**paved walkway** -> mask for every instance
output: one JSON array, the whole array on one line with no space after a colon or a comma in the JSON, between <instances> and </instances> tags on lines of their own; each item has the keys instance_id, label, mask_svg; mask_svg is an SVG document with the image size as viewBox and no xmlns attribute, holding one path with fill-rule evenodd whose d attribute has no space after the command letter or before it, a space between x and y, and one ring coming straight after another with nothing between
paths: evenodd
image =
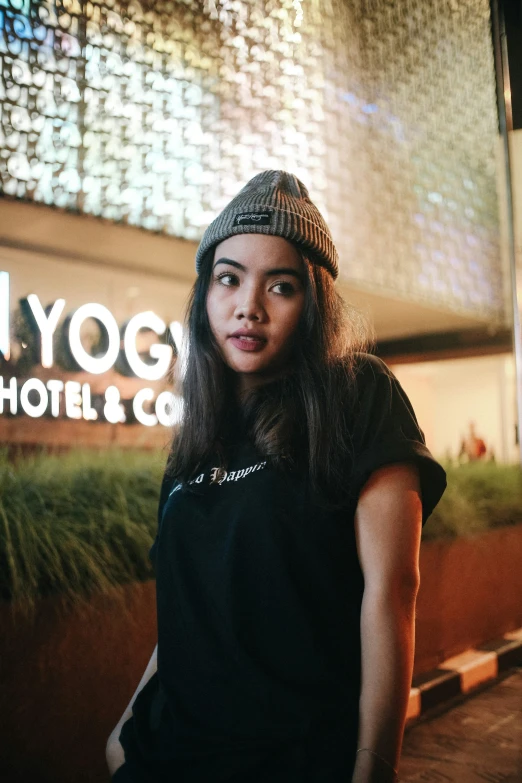
<instances>
[{"instance_id":1,"label":"paved walkway","mask_svg":"<svg viewBox=\"0 0 522 783\"><path fill-rule=\"evenodd\" d=\"M406 730L399 773L401 783L485 783L522 783L522 666L508 670L499 680L479 689L475 694L460 698L450 706L440 708Z\"/></svg>"}]
</instances>

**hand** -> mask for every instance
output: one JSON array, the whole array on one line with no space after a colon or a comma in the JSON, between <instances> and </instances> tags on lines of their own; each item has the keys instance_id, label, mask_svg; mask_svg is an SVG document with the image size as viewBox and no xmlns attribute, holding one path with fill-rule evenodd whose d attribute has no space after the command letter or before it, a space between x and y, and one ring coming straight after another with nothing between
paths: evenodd
<instances>
[{"instance_id":1,"label":"hand","mask_svg":"<svg viewBox=\"0 0 522 783\"><path fill-rule=\"evenodd\" d=\"M118 725L111 734L107 742L106 749L106 759L111 778L115 773L125 762L125 757L123 748L119 740L119 735L121 730L121 726L119 723Z\"/></svg>"}]
</instances>

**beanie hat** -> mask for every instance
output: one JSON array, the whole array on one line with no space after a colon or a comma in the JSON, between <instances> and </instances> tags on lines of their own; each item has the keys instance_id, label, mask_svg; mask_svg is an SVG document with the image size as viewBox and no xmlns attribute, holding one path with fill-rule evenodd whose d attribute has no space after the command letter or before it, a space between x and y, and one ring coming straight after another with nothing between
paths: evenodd
<instances>
[{"instance_id":1,"label":"beanie hat","mask_svg":"<svg viewBox=\"0 0 522 783\"><path fill-rule=\"evenodd\" d=\"M196 253L196 272L199 274L203 258L206 252L221 241L235 234L256 233L280 236L297 245L303 252L311 251L310 260L325 267L335 279L338 275L338 255L329 229L320 212L310 199L308 191L304 184L294 175L284 171L268 170L253 177L210 224L205 231Z\"/></svg>"}]
</instances>

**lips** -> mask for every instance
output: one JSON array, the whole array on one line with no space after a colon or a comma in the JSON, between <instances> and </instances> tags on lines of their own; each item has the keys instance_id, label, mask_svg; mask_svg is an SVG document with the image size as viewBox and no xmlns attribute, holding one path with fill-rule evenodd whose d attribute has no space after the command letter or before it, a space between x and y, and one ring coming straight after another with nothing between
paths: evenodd
<instances>
[{"instance_id":1,"label":"lips","mask_svg":"<svg viewBox=\"0 0 522 783\"><path fill-rule=\"evenodd\" d=\"M229 337L229 338L233 345L243 351L260 351L266 344L267 340L259 334L244 330L239 330Z\"/></svg>"},{"instance_id":2,"label":"lips","mask_svg":"<svg viewBox=\"0 0 522 783\"><path fill-rule=\"evenodd\" d=\"M266 341L266 340L262 334L251 329L240 329L230 335L230 337L237 338L243 337L256 339Z\"/></svg>"}]
</instances>

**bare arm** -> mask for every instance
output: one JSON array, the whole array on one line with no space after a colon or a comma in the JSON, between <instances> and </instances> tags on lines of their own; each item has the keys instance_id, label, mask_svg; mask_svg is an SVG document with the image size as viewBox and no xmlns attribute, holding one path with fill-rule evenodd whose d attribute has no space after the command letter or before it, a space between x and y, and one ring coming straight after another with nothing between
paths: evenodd
<instances>
[{"instance_id":1,"label":"bare arm","mask_svg":"<svg viewBox=\"0 0 522 783\"><path fill-rule=\"evenodd\" d=\"M106 757L111 777L125 761L123 749L119 741L119 736L123 725L132 715L132 707L137 696L157 670L157 645L156 645L142 678L130 702L116 726L109 737L106 748Z\"/></svg>"},{"instance_id":2,"label":"bare arm","mask_svg":"<svg viewBox=\"0 0 522 783\"><path fill-rule=\"evenodd\" d=\"M352 783L386 783L395 779L392 768L398 769L400 757L413 668L415 637L415 604L420 580L418 565L422 520L421 493L417 466L409 463L397 463L375 470L361 491L355 517L357 548L365 583L361 613L361 639L362 653L358 748L369 748L374 754L364 751L357 754Z\"/></svg>"}]
</instances>

